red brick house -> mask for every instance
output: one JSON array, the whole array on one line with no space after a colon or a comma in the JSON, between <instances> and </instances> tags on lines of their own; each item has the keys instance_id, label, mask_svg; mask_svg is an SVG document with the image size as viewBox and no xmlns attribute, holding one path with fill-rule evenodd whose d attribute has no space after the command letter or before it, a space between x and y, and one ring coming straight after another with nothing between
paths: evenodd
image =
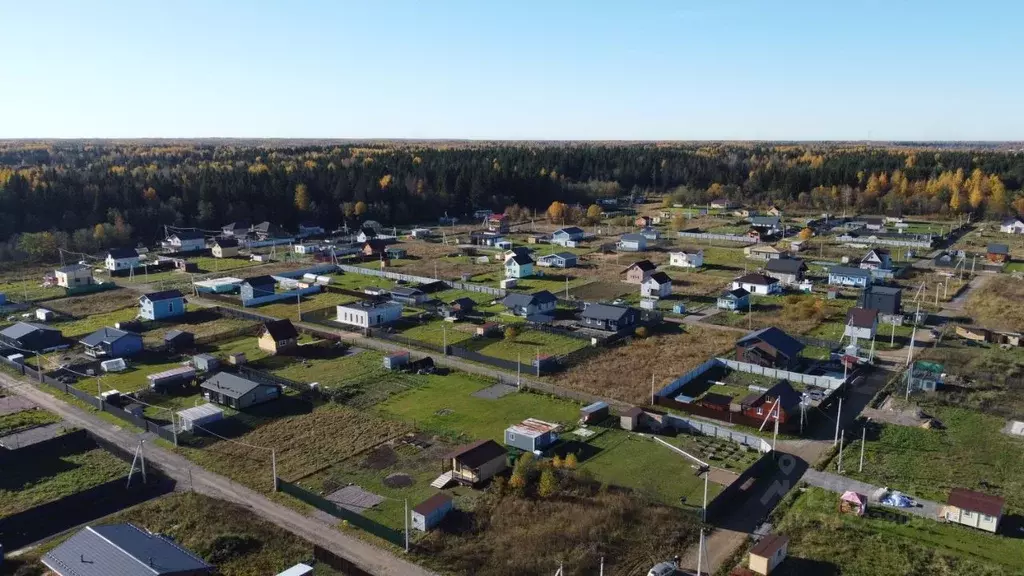
<instances>
[{"instance_id":1,"label":"red brick house","mask_svg":"<svg viewBox=\"0 0 1024 576\"><path fill-rule=\"evenodd\" d=\"M794 389L787 380L781 380L765 392L754 392L743 398L739 403L743 414L749 417L762 420L769 416L775 402L779 401L778 419L781 427L794 418L798 419L801 400L801 394ZM768 422L774 422L773 418Z\"/></svg>"}]
</instances>

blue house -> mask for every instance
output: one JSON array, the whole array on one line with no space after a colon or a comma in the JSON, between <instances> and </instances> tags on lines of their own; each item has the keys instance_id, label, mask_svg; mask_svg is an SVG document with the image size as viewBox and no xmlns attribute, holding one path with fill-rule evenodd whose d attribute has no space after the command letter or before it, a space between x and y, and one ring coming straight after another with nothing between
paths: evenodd
<instances>
[{"instance_id":1,"label":"blue house","mask_svg":"<svg viewBox=\"0 0 1024 576\"><path fill-rule=\"evenodd\" d=\"M185 312L185 300L183 294L177 290L168 290L164 291L149 293L144 295L139 299L140 309L139 316L145 319L152 320L159 320L183 315Z\"/></svg>"},{"instance_id":2,"label":"blue house","mask_svg":"<svg viewBox=\"0 0 1024 576\"><path fill-rule=\"evenodd\" d=\"M104 327L83 338L80 342L85 348L85 353L95 358L124 358L143 351L143 340L141 335L109 327Z\"/></svg>"},{"instance_id":3,"label":"blue house","mask_svg":"<svg viewBox=\"0 0 1024 576\"><path fill-rule=\"evenodd\" d=\"M584 238L584 229L577 227L567 227L555 231L551 237L551 243L569 247L573 246Z\"/></svg>"},{"instance_id":4,"label":"blue house","mask_svg":"<svg viewBox=\"0 0 1024 576\"><path fill-rule=\"evenodd\" d=\"M251 277L244 280L240 286L240 294L243 301L259 297L271 295L275 293L276 280L272 276L264 275L263 276Z\"/></svg>"},{"instance_id":5,"label":"blue house","mask_svg":"<svg viewBox=\"0 0 1024 576\"><path fill-rule=\"evenodd\" d=\"M747 309L749 305L749 299L750 293L746 290L741 288L725 291L717 298L717 308L721 309L734 311Z\"/></svg>"},{"instance_id":6,"label":"blue house","mask_svg":"<svg viewBox=\"0 0 1024 576\"><path fill-rule=\"evenodd\" d=\"M621 236L617 246L618 249L622 251L634 251L632 252L646 251L648 239L644 235L637 233L629 233Z\"/></svg>"},{"instance_id":7,"label":"blue house","mask_svg":"<svg viewBox=\"0 0 1024 576\"><path fill-rule=\"evenodd\" d=\"M550 254L543 256L538 259L537 264L541 266L545 266L561 268L577 267L578 259L575 254L568 252L560 252L558 253Z\"/></svg>"},{"instance_id":8,"label":"blue house","mask_svg":"<svg viewBox=\"0 0 1024 576\"><path fill-rule=\"evenodd\" d=\"M862 288L866 287L871 284L871 279L872 275L870 270L845 266L833 266L829 271L829 285L838 286L844 286Z\"/></svg>"},{"instance_id":9,"label":"blue house","mask_svg":"<svg viewBox=\"0 0 1024 576\"><path fill-rule=\"evenodd\" d=\"M559 425L532 418L528 418L520 423L509 427L505 432L505 444L529 452L542 451L556 442L558 438L557 433L559 429Z\"/></svg>"},{"instance_id":10,"label":"blue house","mask_svg":"<svg viewBox=\"0 0 1024 576\"><path fill-rule=\"evenodd\" d=\"M509 258L505 263L505 274L506 278L525 278L533 275L533 268L534 260L528 255L516 255Z\"/></svg>"}]
</instances>

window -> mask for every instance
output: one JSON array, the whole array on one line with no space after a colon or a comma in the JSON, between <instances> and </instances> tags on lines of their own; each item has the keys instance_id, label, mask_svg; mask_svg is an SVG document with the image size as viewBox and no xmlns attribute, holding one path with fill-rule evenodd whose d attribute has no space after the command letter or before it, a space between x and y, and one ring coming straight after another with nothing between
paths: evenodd
<instances>
[{"instance_id":1,"label":"window","mask_svg":"<svg viewBox=\"0 0 1024 576\"><path fill-rule=\"evenodd\" d=\"M985 522L992 522L995 518L986 514L981 514L981 519Z\"/></svg>"},{"instance_id":2,"label":"window","mask_svg":"<svg viewBox=\"0 0 1024 576\"><path fill-rule=\"evenodd\" d=\"M762 407L758 407L756 413L759 416L763 414L763 409Z\"/></svg>"}]
</instances>

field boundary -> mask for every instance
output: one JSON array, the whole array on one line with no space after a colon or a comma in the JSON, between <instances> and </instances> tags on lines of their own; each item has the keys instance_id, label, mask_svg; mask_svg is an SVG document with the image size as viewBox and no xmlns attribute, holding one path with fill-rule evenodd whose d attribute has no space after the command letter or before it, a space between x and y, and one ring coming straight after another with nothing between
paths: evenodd
<instances>
[{"instance_id":1,"label":"field boundary","mask_svg":"<svg viewBox=\"0 0 1024 576\"><path fill-rule=\"evenodd\" d=\"M305 489L298 485L284 480L278 477L276 483L279 491L294 497L303 502L315 508L345 521L361 529L401 547L405 547L405 534L377 522L371 519L341 507L326 499Z\"/></svg>"}]
</instances>

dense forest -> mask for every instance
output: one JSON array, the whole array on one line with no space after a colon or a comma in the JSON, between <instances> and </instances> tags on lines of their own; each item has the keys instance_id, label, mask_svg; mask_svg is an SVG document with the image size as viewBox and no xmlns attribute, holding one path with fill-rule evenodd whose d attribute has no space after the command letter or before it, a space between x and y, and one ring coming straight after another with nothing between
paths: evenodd
<instances>
[{"instance_id":1,"label":"dense forest","mask_svg":"<svg viewBox=\"0 0 1024 576\"><path fill-rule=\"evenodd\" d=\"M89 252L117 244L149 243L162 238L162 225L215 229L232 220L271 221L293 231L300 221L313 220L329 229L367 217L395 225L432 221L443 215L461 216L478 208L502 210L511 205L543 211L554 201L586 207L597 199L635 192L659 194L678 202L698 204L722 196L750 205L776 205L803 209L894 214L963 214L994 218L1024 211L1024 153L987 149L827 144L545 144L145 142L61 142L0 142L0 259L45 258L60 247Z\"/></svg>"}]
</instances>

